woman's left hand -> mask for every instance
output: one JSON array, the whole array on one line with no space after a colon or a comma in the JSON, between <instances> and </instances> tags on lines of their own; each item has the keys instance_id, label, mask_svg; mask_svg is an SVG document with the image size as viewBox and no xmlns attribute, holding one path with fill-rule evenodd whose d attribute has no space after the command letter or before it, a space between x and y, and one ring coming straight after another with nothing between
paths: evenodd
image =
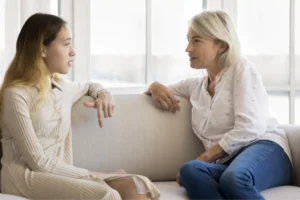
<instances>
[{"instance_id":1,"label":"woman's left hand","mask_svg":"<svg viewBox=\"0 0 300 200\"><path fill-rule=\"evenodd\" d=\"M102 112L103 110L104 118L111 117L113 117L112 116L115 106L113 99L110 93L106 91L102 91L98 93L98 98L93 102L84 102L83 105L89 108L93 108L97 109L97 110L99 125L102 129L103 125L103 121Z\"/></svg>"}]
</instances>

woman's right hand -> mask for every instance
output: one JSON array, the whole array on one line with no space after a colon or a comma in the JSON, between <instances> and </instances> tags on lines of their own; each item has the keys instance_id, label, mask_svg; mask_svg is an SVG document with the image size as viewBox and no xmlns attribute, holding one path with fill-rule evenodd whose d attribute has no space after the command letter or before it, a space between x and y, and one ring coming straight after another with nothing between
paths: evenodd
<instances>
[{"instance_id":1,"label":"woman's right hand","mask_svg":"<svg viewBox=\"0 0 300 200\"><path fill-rule=\"evenodd\" d=\"M179 102L168 88L162 84L158 83L159 82L155 82L151 84L146 94L151 94L155 105L159 108L161 109L170 111L175 112L180 110Z\"/></svg>"}]
</instances>

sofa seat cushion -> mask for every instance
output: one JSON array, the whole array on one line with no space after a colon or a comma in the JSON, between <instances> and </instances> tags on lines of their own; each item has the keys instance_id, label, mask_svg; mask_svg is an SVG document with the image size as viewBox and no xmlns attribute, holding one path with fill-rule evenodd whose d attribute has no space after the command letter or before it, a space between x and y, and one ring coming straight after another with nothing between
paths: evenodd
<instances>
[{"instance_id":1,"label":"sofa seat cushion","mask_svg":"<svg viewBox=\"0 0 300 200\"><path fill-rule=\"evenodd\" d=\"M283 200L300 199L300 187L294 186L279 186L281 187L277 187L265 190L260 193L266 198L264 199L271 200Z\"/></svg>"},{"instance_id":2,"label":"sofa seat cushion","mask_svg":"<svg viewBox=\"0 0 300 200\"><path fill-rule=\"evenodd\" d=\"M175 181L173 182L154 182L154 183L157 187L161 193L161 196L160 200L170 200L168 199L177 200L188 200L188 197L186 192L184 188L179 186ZM300 199L300 187L292 186L280 186L282 187L277 187L265 190L261 192L261 193L266 200L271 200L296 199Z\"/></svg>"},{"instance_id":3,"label":"sofa seat cushion","mask_svg":"<svg viewBox=\"0 0 300 200\"><path fill-rule=\"evenodd\" d=\"M27 199L20 197L11 195L5 194L0 193L0 200L27 200Z\"/></svg>"},{"instance_id":4,"label":"sofa seat cushion","mask_svg":"<svg viewBox=\"0 0 300 200\"><path fill-rule=\"evenodd\" d=\"M171 181L169 182L154 182L154 183L160 192L161 194L160 200L187 200L189 199L187 195L186 190L182 187L180 187L175 181Z\"/></svg>"}]
</instances>

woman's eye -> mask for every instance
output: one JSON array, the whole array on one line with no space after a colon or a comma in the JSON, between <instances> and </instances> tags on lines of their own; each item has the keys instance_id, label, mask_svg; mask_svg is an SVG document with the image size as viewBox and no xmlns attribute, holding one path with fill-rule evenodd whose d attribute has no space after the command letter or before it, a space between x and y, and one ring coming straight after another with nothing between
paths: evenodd
<instances>
[{"instance_id":1,"label":"woman's eye","mask_svg":"<svg viewBox=\"0 0 300 200\"><path fill-rule=\"evenodd\" d=\"M65 46L69 46L70 44L71 43L67 43L66 45L65 43Z\"/></svg>"}]
</instances>

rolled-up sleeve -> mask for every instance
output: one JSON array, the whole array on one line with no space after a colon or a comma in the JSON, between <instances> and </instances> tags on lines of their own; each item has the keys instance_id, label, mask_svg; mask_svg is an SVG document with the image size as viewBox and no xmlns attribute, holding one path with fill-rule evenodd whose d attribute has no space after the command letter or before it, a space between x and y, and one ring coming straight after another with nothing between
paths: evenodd
<instances>
[{"instance_id":1,"label":"rolled-up sleeve","mask_svg":"<svg viewBox=\"0 0 300 200\"><path fill-rule=\"evenodd\" d=\"M71 91L73 102L75 102L82 97L87 95L93 97L95 100L97 97L98 93L102 91L106 91L106 90L103 85L99 83L87 82L69 81L66 83L71 87Z\"/></svg>"},{"instance_id":2,"label":"rolled-up sleeve","mask_svg":"<svg viewBox=\"0 0 300 200\"><path fill-rule=\"evenodd\" d=\"M193 92L196 86L200 83L203 78L201 77L192 77L167 85L168 89L170 89L173 94L176 95L181 96L187 98L189 98Z\"/></svg>"}]
</instances>

